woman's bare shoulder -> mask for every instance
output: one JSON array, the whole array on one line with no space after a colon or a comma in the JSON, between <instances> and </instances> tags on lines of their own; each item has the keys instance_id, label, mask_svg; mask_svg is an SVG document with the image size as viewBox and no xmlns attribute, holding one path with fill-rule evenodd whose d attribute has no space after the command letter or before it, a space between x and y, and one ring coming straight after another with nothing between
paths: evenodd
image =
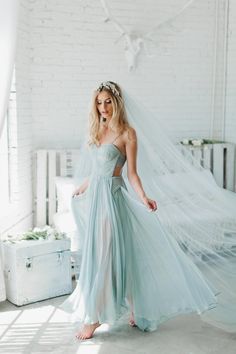
<instances>
[{"instance_id":1,"label":"woman's bare shoulder","mask_svg":"<svg viewBox=\"0 0 236 354\"><path fill-rule=\"evenodd\" d=\"M129 142L136 141L137 139L136 131L133 127L129 126L130 127L127 127L124 133L124 138L126 142L127 143L131 143Z\"/></svg>"}]
</instances>

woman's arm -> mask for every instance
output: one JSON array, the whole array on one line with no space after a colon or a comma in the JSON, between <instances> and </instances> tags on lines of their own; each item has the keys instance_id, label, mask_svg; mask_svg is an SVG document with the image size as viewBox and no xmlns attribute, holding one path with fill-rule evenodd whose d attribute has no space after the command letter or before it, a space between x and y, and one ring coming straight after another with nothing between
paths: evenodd
<instances>
[{"instance_id":1,"label":"woman's arm","mask_svg":"<svg viewBox=\"0 0 236 354\"><path fill-rule=\"evenodd\" d=\"M127 167L127 171L128 179L131 185L139 197L141 199L142 203L146 205L148 209L154 211L157 209L157 205L155 201L150 199L147 197L143 188L141 180L137 172L137 166L136 168L137 160L137 138L135 129L132 128L131 127L127 133L126 140L126 145Z\"/></svg>"},{"instance_id":2,"label":"woman's arm","mask_svg":"<svg viewBox=\"0 0 236 354\"><path fill-rule=\"evenodd\" d=\"M86 167L87 163L90 164L89 157L89 151L88 153L89 146L87 142L86 144L82 146L81 151L81 160L79 160L79 164L76 167L75 173L75 177L78 177L77 174L78 171L81 172L79 173L84 172L84 166L86 171ZM78 195L84 193L87 188L89 184L89 176L88 177L85 177L85 179L82 184L78 185L80 186L76 188L73 193L72 196ZM89 174L89 172L88 171L88 176ZM82 164L81 162L82 160ZM78 170L77 172L77 168Z\"/></svg>"},{"instance_id":3,"label":"woman's arm","mask_svg":"<svg viewBox=\"0 0 236 354\"><path fill-rule=\"evenodd\" d=\"M79 186L81 187L76 188L72 195L74 197L76 195L78 195L84 193L88 186L89 182L89 178L88 178Z\"/></svg>"}]
</instances>

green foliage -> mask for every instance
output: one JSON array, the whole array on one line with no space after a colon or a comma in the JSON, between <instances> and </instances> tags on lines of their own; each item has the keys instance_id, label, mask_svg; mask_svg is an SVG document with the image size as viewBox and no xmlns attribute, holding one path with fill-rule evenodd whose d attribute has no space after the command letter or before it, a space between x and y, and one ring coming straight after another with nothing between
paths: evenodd
<instances>
[{"instance_id":1,"label":"green foliage","mask_svg":"<svg viewBox=\"0 0 236 354\"><path fill-rule=\"evenodd\" d=\"M13 243L24 240L59 240L67 238L67 234L63 232L59 232L51 227L47 225L42 228L35 227L35 228L18 235L8 235L6 240L4 241L9 241Z\"/></svg>"}]
</instances>

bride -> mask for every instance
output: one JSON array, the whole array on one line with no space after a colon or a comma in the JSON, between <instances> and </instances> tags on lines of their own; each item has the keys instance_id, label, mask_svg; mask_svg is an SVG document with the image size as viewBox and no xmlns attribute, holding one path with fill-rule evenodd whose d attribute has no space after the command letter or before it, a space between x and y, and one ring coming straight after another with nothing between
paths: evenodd
<instances>
[{"instance_id":1,"label":"bride","mask_svg":"<svg viewBox=\"0 0 236 354\"><path fill-rule=\"evenodd\" d=\"M73 321L78 321L83 325L76 337L83 340L91 338L95 330L103 323L113 324L126 312L130 312L129 324L145 331L155 331L161 323L180 314L196 312L204 319L214 324L220 322L219 317L226 318L219 299L222 292L222 277L215 275L228 270L223 267L228 263L222 252L232 252L235 241L231 236L228 241L216 239L210 245L211 233L206 234L209 223L202 222L200 228L194 219L189 218L191 211L185 208L180 201L190 193L187 183L177 189L170 183L164 187L163 177L153 178L164 169L169 162L167 158L168 148L165 152L164 159L156 153L154 140L154 150L149 150L149 145L140 128L138 137L135 121L140 118L134 115L132 126L127 116L125 99L119 85L110 81L102 83L95 91L90 115L89 138L83 150L80 162L77 167L77 176L86 177L73 194L72 207L80 235L83 241L83 254L79 279L76 288L60 307L70 313ZM144 174L147 187L151 193L156 194L154 199L148 197L139 175L137 165L145 168ZM185 166L191 170L189 161L184 161L179 169L183 180L188 171L184 171ZM179 154L175 152L172 157L173 161L169 169L175 171ZM219 255L214 245L228 245ZM194 201L194 186L191 192L193 211L198 201ZM141 154L137 153L137 147L142 142ZM144 114L142 125L149 123ZM231 222L228 232L235 231ZM235 269L230 268L230 274L235 275ZM200 180L209 181L204 177L196 176ZM138 154L142 157L141 161L137 164ZM210 200L211 186L207 196ZM206 236L202 239L201 229ZM224 283L224 289L231 286ZM149 158L152 152L153 161ZM130 187L126 182L126 174ZM209 261L203 261L206 256ZM177 217L181 212L181 219Z\"/></svg>"}]
</instances>

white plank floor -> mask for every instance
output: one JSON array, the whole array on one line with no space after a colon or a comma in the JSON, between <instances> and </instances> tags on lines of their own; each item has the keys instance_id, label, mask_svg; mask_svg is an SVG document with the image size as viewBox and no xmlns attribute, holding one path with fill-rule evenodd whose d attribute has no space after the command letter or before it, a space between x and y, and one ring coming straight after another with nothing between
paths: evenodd
<instances>
[{"instance_id":1,"label":"white plank floor","mask_svg":"<svg viewBox=\"0 0 236 354\"><path fill-rule=\"evenodd\" d=\"M63 296L20 307L15 306L7 301L0 303L0 353L7 354L41 354L45 353L56 354L66 353L71 354L128 354L132 353L139 354L236 354L236 334L230 334L206 324L195 314L179 316L166 322L160 326L159 330L151 333L143 332L135 328L131 328L127 323L127 318L121 319L117 324L112 326L104 325L97 329L93 338L86 341L79 341L75 338L76 326L69 323L66 314L57 308L67 296Z\"/></svg>"}]
</instances>

